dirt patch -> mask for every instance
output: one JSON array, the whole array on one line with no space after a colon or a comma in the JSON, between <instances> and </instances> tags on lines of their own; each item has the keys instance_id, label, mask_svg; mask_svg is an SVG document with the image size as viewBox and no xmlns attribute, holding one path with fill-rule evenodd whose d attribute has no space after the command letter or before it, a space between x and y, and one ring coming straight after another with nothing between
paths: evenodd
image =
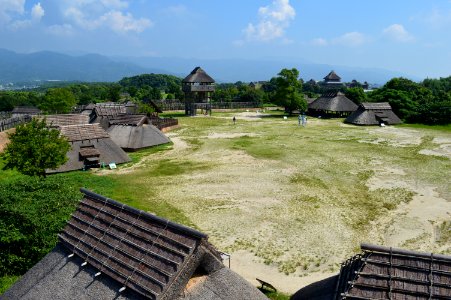
<instances>
[{"instance_id":1,"label":"dirt patch","mask_svg":"<svg viewBox=\"0 0 451 300\"><path fill-rule=\"evenodd\" d=\"M8 137L8 133L12 133L16 130L14 129L10 129L2 132L0 132L0 152L4 152L3 151L9 141Z\"/></svg>"}]
</instances>

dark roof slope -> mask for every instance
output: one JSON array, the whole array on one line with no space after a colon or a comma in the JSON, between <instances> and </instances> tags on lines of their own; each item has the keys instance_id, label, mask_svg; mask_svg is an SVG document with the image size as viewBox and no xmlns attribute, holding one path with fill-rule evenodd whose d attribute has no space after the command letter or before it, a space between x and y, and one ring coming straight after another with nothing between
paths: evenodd
<instances>
[{"instance_id":1,"label":"dark roof slope","mask_svg":"<svg viewBox=\"0 0 451 300\"><path fill-rule=\"evenodd\" d=\"M332 92L325 94L320 97L308 105L309 109L325 111L336 112L352 112L356 110L358 106L344 95L342 92Z\"/></svg>"},{"instance_id":2,"label":"dark roof slope","mask_svg":"<svg viewBox=\"0 0 451 300\"><path fill-rule=\"evenodd\" d=\"M359 106L357 110L352 113L344 122L359 125L379 125L382 123L389 125L400 124L402 122L397 115L393 112L389 103L385 102L381 103L363 103Z\"/></svg>"},{"instance_id":3,"label":"dark roof slope","mask_svg":"<svg viewBox=\"0 0 451 300\"><path fill-rule=\"evenodd\" d=\"M340 81L341 79L341 77L336 74L335 71L332 70L329 74L324 77L324 80L327 81Z\"/></svg>"},{"instance_id":4,"label":"dark roof slope","mask_svg":"<svg viewBox=\"0 0 451 300\"><path fill-rule=\"evenodd\" d=\"M213 83L216 81L211 77L200 67L196 67L189 75L182 80L183 83Z\"/></svg>"},{"instance_id":5,"label":"dark roof slope","mask_svg":"<svg viewBox=\"0 0 451 300\"><path fill-rule=\"evenodd\" d=\"M347 261L342 267L338 284L338 291L339 299L413 299L417 300L436 299L451 299L451 256L440 255L429 253L424 253L367 244L361 244L363 253Z\"/></svg>"},{"instance_id":6,"label":"dark roof slope","mask_svg":"<svg viewBox=\"0 0 451 300\"><path fill-rule=\"evenodd\" d=\"M208 243L206 235L198 231L131 207L83 189L84 198L60 235L60 242L55 249L29 271L9 290L3 296L7 299L187 299L193 300L222 299L265 299L264 295L230 270L225 270L218 252ZM196 269L201 269L206 277L194 284L186 285Z\"/></svg>"},{"instance_id":7,"label":"dark roof slope","mask_svg":"<svg viewBox=\"0 0 451 300\"><path fill-rule=\"evenodd\" d=\"M72 125L78 125L89 124L89 117L88 115L78 114L59 114L55 115L51 115L41 116L38 118L43 119L45 118L47 125L47 126L56 128L56 127Z\"/></svg>"}]
</instances>

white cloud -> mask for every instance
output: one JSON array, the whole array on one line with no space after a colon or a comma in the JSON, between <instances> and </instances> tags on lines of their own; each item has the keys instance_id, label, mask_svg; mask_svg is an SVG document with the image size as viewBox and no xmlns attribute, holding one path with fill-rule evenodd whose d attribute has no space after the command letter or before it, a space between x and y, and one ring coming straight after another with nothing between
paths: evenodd
<instances>
[{"instance_id":1,"label":"white cloud","mask_svg":"<svg viewBox=\"0 0 451 300\"><path fill-rule=\"evenodd\" d=\"M8 27L10 29L14 31L24 29L29 27L37 23L41 20L45 13L44 9L43 8L39 2L32 7L31 12L31 19L20 20L16 20L10 23Z\"/></svg>"},{"instance_id":2,"label":"white cloud","mask_svg":"<svg viewBox=\"0 0 451 300\"><path fill-rule=\"evenodd\" d=\"M251 23L242 31L248 41L268 41L283 37L285 33L286 28L288 28L291 20L295 18L296 13L293 7L290 5L289 0L274 0L271 5L259 8L258 12L260 21L255 25Z\"/></svg>"},{"instance_id":3,"label":"white cloud","mask_svg":"<svg viewBox=\"0 0 451 300\"><path fill-rule=\"evenodd\" d=\"M313 39L310 43L311 45L318 46L327 46L329 43L326 39L322 38L317 38Z\"/></svg>"},{"instance_id":4,"label":"white cloud","mask_svg":"<svg viewBox=\"0 0 451 300\"><path fill-rule=\"evenodd\" d=\"M72 3L66 9L64 15L65 17L77 26L88 30L92 30L100 28L108 28L117 33L135 32L139 33L152 26L153 22L150 19L144 18L135 19L131 13L119 9L128 7L128 2L117 0L103 0L99 1L89 0L75 0L68 3Z\"/></svg>"},{"instance_id":5,"label":"white cloud","mask_svg":"<svg viewBox=\"0 0 451 300\"><path fill-rule=\"evenodd\" d=\"M359 32L348 32L350 33L346 33L339 37L332 39L331 43L334 44L354 47L362 45L367 42L367 39L365 35Z\"/></svg>"},{"instance_id":6,"label":"white cloud","mask_svg":"<svg viewBox=\"0 0 451 300\"><path fill-rule=\"evenodd\" d=\"M142 32L147 28L153 25L151 21L148 19L143 18L139 19L134 19L131 13L124 14L118 11L111 11L104 15L99 19L102 23L107 24L114 31L120 33L125 33L131 31L138 32Z\"/></svg>"},{"instance_id":7,"label":"white cloud","mask_svg":"<svg viewBox=\"0 0 451 300\"><path fill-rule=\"evenodd\" d=\"M39 20L44 16L45 12L40 3L38 1L38 3L34 5L31 11L31 15L33 20Z\"/></svg>"},{"instance_id":8,"label":"white cloud","mask_svg":"<svg viewBox=\"0 0 451 300\"><path fill-rule=\"evenodd\" d=\"M414 20L418 20L434 28L442 28L447 26L451 24L451 10L441 9L436 8L431 11L412 18Z\"/></svg>"},{"instance_id":9,"label":"white cloud","mask_svg":"<svg viewBox=\"0 0 451 300\"><path fill-rule=\"evenodd\" d=\"M10 22L12 18L11 15L20 14L21 16L24 12L24 10L25 0L1 0L0 3L0 24L2 23L4 24Z\"/></svg>"},{"instance_id":10,"label":"white cloud","mask_svg":"<svg viewBox=\"0 0 451 300\"><path fill-rule=\"evenodd\" d=\"M46 28L46 32L53 35L60 36L69 36L73 34L74 32L72 25L68 24L64 24L60 25L58 24L54 24L56 25L52 25Z\"/></svg>"},{"instance_id":11,"label":"white cloud","mask_svg":"<svg viewBox=\"0 0 451 300\"><path fill-rule=\"evenodd\" d=\"M399 24L393 24L383 30L383 35L388 38L394 41L399 42L411 42L415 40L414 36L412 35L405 29L403 25Z\"/></svg>"}]
</instances>

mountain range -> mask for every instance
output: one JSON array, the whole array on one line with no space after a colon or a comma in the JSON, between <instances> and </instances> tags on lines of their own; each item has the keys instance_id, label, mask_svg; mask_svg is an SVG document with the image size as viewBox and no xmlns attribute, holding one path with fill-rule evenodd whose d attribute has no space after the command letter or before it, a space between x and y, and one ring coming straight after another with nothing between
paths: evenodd
<instances>
[{"instance_id":1,"label":"mountain range","mask_svg":"<svg viewBox=\"0 0 451 300\"><path fill-rule=\"evenodd\" d=\"M110 57L97 54L86 54L77 56L54 52L44 51L27 54L19 53L0 48L0 84L45 81L53 80L66 81L105 82L114 82L126 77L147 73L169 74L184 77L196 66L200 66L218 82L234 82L241 81L246 82L268 80L276 75L283 68L296 68L300 71L301 77L305 80L313 79L320 80L332 70L342 77L342 81L350 81L354 79L375 84L382 84L394 77L406 77L416 81L420 79L400 72L374 68L363 68L311 63L304 61L273 59L199 59L152 57L122 57L116 56Z\"/></svg>"}]
</instances>

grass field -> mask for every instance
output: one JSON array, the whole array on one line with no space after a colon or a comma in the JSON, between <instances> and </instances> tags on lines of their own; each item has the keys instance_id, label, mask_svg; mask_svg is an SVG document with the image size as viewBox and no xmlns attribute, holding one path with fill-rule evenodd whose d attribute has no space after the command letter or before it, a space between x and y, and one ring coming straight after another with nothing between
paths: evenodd
<instances>
[{"instance_id":1,"label":"grass field","mask_svg":"<svg viewBox=\"0 0 451 300\"><path fill-rule=\"evenodd\" d=\"M232 254L232 269L251 281L258 277L270 282L283 292L292 293L306 283L338 271L340 262L359 251L359 243L367 242L431 252L451 254L450 224L451 214L451 188L449 181L451 174L451 127L400 126L396 127L359 127L342 124L342 119L328 120L309 118L306 128L298 126L296 117L282 119L282 113L277 111L270 114L250 112L215 113L211 116L185 117L177 114L181 127L169 133L173 144L130 154L133 162L113 170L99 170L92 172L77 172L57 175L101 194L198 229L208 234L210 240L218 249ZM231 123L234 115L238 124Z\"/></svg>"}]
</instances>

